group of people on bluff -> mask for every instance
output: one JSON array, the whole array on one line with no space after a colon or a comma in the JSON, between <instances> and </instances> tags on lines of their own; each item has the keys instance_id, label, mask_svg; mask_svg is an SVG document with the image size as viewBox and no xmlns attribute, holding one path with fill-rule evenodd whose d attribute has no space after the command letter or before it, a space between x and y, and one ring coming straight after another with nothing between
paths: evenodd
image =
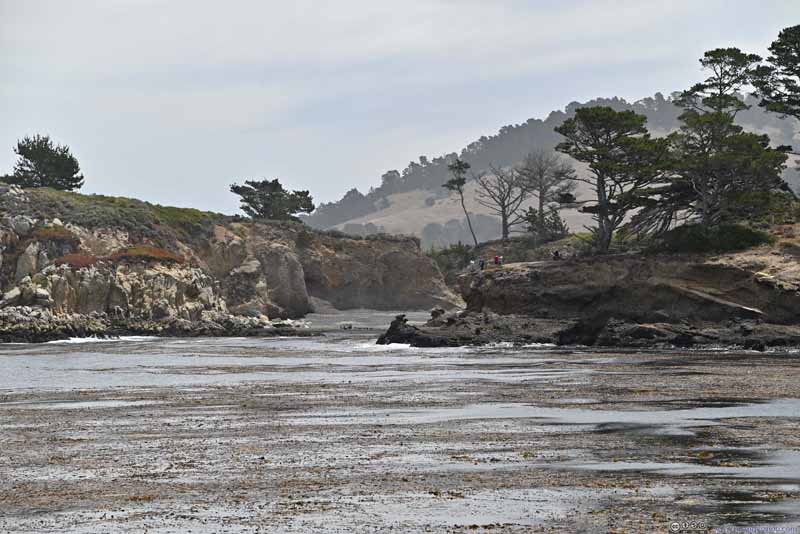
<instances>
[{"instance_id":1,"label":"group of people on bluff","mask_svg":"<svg viewBox=\"0 0 800 534\"><path fill-rule=\"evenodd\" d=\"M476 260L470 260L469 266L470 270L475 270L476 268L482 271L486 268L489 263L485 258L481 257L476 264ZM505 264L504 256L496 255L490 260L495 266L501 266ZM554 250L551 254L553 260L559 260L564 259L559 250Z\"/></svg>"},{"instance_id":2,"label":"group of people on bluff","mask_svg":"<svg viewBox=\"0 0 800 534\"><path fill-rule=\"evenodd\" d=\"M493 264L497 266L505 265L504 264L505 261L503 256L495 255L493 259ZM487 265L487 260L482 257L478 261L478 267L481 271L485 269ZM470 269L474 270L476 264L475 260L470 260Z\"/></svg>"}]
</instances>

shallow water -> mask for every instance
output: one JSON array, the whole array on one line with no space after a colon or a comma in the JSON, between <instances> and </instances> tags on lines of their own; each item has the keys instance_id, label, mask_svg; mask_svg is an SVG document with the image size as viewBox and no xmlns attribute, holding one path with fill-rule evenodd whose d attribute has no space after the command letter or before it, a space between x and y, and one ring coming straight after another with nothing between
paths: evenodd
<instances>
[{"instance_id":1,"label":"shallow water","mask_svg":"<svg viewBox=\"0 0 800 534\"><path fill-rule=\"evenodd\" d=\"M372 326L391 317L363 313L352 319L335 315L311 318L331 331L326 337L197 339L130 338L35 345L0 345L0 513L0 531L149 532L217 532L222 520L229 532L245 532L266 524L275 532L422 530L441 532L477 527L514 532L542 527L564 531L605 532L620 525L658 532L668 519L702 517L715 525L794 524L800 490L800 394L794 377L800 369L792 355L738 355L720 351L701 353L567 351L545 346L420 349L400 345L376 346ZM365 330L337 331L340 322Z\"/></svg>"},{"instance_id":2,"label":"shallow water","mask_svg":"<svg viewBox=\"0 0 800 534\"><path fill-rule=\"evenodd\" d=\"M345 338L341 334L319 339L276 338L169 339L147 338L61 343L38 345L0 345L0 391L92 389L115 387L179 386L236 384L251 381L272 381L336 383L357 381L452 380L481 379L499 381L547 380L566 374L577 377L589 373L589 369L551 369L555 360L547 349L530 349L519 352L496 348L464 349L456 353L451 349L421 349L400 345L377 346L372 338Z\"/></svg>"}]
</instances>

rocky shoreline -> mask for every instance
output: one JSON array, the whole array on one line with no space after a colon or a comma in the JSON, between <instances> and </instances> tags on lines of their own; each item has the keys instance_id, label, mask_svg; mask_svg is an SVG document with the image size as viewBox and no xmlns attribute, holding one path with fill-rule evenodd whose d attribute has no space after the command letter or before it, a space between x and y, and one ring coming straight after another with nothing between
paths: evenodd
<instances>
[{"instance_id":1,"label":"rocky shoreline","mask_svg":"<svg viewBox=\"0 0 800 534\"><path fill-rule=\"evenodd\" d=\"M487 313L457 312L442 319L433 319L423 326L410 325L404 315L399 315L379 338L378 344L405 344L424 348L475 346L503 343L522 345L546 344L560 346L587 346L650 349L655 348L682 348L735 347L760 351L778 347L800 347L800 326L771 324L746 321L700 324L639 323L600 316L590 320L558 320L538 319L522 316Z\"/></svg>"},{"instance_id":2,"label":"rocky shoreline","mask_svg":"<svg viewBox=\"0 0 800 534\"><path fill-rule=\"evenodd\" d=\"M791 252L765 249L727 256L707 257L662 257L624 256L515 264L462 273L459 278L460 291L467 305L467 310L447 314L443 309L435 310L427 323L420 326L410 325L403 316L398 316L379 340L379 344L402 343L420 347L454 347L499 343L640 348L677 347L740 347L753 350L800 346L800 288L797 277L797 261Z\"/></svg>"},{"instance_id":3,"label":"rocky shoreline","mask_svg":"<svg viewBox=\"0 0 800 534\"><path fill-rule=\"evenodd\" d=\"M188 336L243 336L310 335L308 329L292 327L291 322L315 311L366 308L390 310L429 309L434 306L455 306L461 300L447 287L433 261L422 252L416 239L400 236L381 236L365 239L315 231L300 223L288 221L254 221L196 210L158 206L133 199L89 196L45 189L24 189L0 183L0 342L41 342L77 337L105 337L127 335Z\"/></svg>"},{"instance_id":4,"label":"rocky shoreline","mask_svg":"<svg viewBox=\"0 0 800 534\"><path fill-rule=\"evenodd\" d=\"M38 343L80 338L110 339L127 336L184 337L266 337L289 336L303 337L323 334L320 330L308 328L303 322L288 320L271 321L259 318L251 318L220 313L206 313L198 320L174 318L162 320L143 320L116 318L101 313L81 314L53 314L46 310L23 307L0 309L0 343Z\"/></svg>"}]
</instances>

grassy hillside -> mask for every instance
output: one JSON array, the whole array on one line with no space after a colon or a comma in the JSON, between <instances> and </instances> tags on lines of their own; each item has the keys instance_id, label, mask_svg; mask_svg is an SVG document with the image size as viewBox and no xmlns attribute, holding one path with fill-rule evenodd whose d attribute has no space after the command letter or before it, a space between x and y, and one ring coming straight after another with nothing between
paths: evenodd
<instances>
[{"instance_id":1,"label":"grassy hillside","mask_svg":"<svg viewBox=\"0 0 800 534\"><path fill-rule=\"evenodd\" d=\"M595 106L608 106L618 110L631 110L648 117L648 127L654 135L663 135L677 128L680 111L668 97L657 95L631 103L619 98L602 98L583 103L571 103L562 111L554 111L544 120L530 119L521 124L505 126L495 135L481 137L460 151L432 158L421 157L419 162L412 162L401 172L388 173L382 178L382 182L365 195L352 189L341 201L321 205L313 215L307 218L307 222L316 228L334 228L359 231L359 226L372 225L390 232L412 233L422 238L424 246L449 244L465 240L463 231L439 232L440 242L425 233L425 226L433 224L455 226L463 220L463 214L451 199L443 199L441 186L448 178L447 164L457 155L472 165L473 172L485 171L490 165L507 166L519 163L533 147L552 149L561 138L553 130L580 107ZM782 119L759 108L755 99L748 96L747 103L753 107L737 116L737 121L747 130L768 134L775 145L800 145L800 127L795 119ZM576 212L566 212L564 216L573 231L581 231L588 218ZM800 184L800 175L792 169L786 172L785 179L797 189ZM489 211L471 201L469 209L472 213L488 215ZM485 239L499 238L499 230L489 233ZM585 189L579 192L579 197L590 193Z\"/></svg>"},{"instance_id":2,"label":"grassy hillside","mask_svg":"<svg viewBox=\"0 0 800 534\"><path fill-rule=\"evenodd\" d=\"M58 218L90 229L108 227L124 229L133 235L150 238L159 241L169 241L177 239L188 241L208 235L212 225L230 218L221 214L193 209L163 206L129 198L98 195L87 195L44 188L25 190L30 202L26 210L28 215L49 219ZM10 211L10 207L4 204L4 199L0 198L0 211Z\"/></svg>"}]
</instances>

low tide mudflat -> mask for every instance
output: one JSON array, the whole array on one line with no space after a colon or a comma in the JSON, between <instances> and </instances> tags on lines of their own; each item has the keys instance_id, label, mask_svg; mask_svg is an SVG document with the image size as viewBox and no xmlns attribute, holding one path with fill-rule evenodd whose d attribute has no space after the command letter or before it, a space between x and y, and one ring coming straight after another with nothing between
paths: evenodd
<instances>
[{"instance_id":1,"label":"low tide mudflat","mask_svg":"<svg viewBox=\"0 0 800 534\"><path fill-rule=\"evenodd\" d=\"M0 347L0 532L357 532L361 531L668 532L672 522L709 530L731 525L800 525L800 353L565 351L549 347L449 349L416 349L374 346L374 335L355 330L313 339L144 339Z\"/></svg>"}]
</instances>

